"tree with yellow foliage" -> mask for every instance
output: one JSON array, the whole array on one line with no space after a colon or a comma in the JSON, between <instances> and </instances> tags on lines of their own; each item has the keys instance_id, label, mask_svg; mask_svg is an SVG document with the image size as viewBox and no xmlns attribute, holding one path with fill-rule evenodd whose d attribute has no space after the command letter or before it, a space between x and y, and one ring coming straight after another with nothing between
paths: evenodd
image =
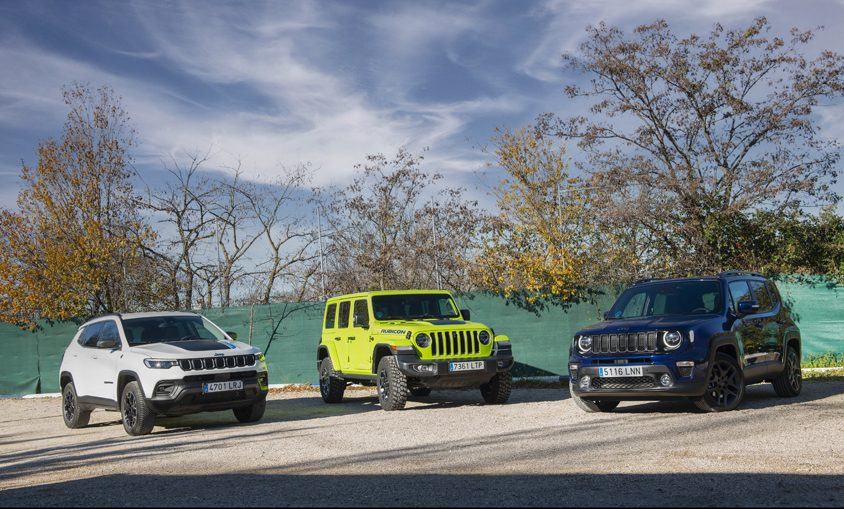
<instances>
[{"instance_id":1,"label":"tree with yellow foliage","mask_svg":"<svg viewBox=\"0 0 844 509\"><path fill-rule=\"evenodd\" d=\"M568 176L564 146L555 147L554 142L537 136L531 126L526 126L514 132L508 128L497 128L491 140L493 148L483 147L483 152L494 157L495 163L507 172L507 177L498 180L497 185L490 188L489 194L495 197L499 211L487 228L485 239L477 255L474 278L480 286L504 293L508 297L515 292L526 290L531 294L526 298L533 303L537 298L554 297L567 299L577 295L583 283L582 271L587 253L586 241L591 229L584 221L586 184L580 178Z\"/></svg>"},{"instance_id":2,"label":"tree with yellow foliage","mask_svg":"<svg viewBox=\"0 0 844 509\"><path fill-rule=\"evenodd\" d=\"M138 217L131 179L134 174L127 151L133 142L134 130L126 124L130 119L110 87L92 90L88 84L75 83L63 90L64 101L71 109L60 140L41 141L38 146L39 162L34 168L23 165L21 177L24 183L17 200L17 211L0 209L0 320L35 329L37 319L64 320L156 307L159 282L154 265L144 254L146 245L154 239L155 233Z\"/></svg>"}]
</instances>

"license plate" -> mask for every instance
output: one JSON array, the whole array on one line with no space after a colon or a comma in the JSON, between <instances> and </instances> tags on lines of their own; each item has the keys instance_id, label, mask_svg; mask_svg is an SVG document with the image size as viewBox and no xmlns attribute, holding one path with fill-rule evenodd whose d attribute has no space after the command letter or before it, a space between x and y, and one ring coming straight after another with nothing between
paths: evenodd
<instances>
[{"instance_id":1,"label":"license plate","mask_svg":"<svg viewBox=\"0 0 844 509\"><path fill-rule=\"evenodd\" d=\"M243 390L243 382L239 380L237 381L229 381L208 383L204 384L204 393L220 392L238 390Z\"/></svg>"},{"instance_id":2,"label":"license plate","mask_svg":"<svg viewBox=\"0 0 844 509\"><path fill-rule=\"evenodd\" d=\"M612 366L610 367L603 367L599 368L599 377L638 377L643 376L643 366Z\"/></svg>"},{"instance_id":3,"label":"license plate","mask_svg":"<svg viewBox=\"0 0 844 509\"><path fill-rule=\"evenodd\" d=\"M484 370L484 361L472 361L470 362L454 362L449 364L449 371L453 372L458 371Z\"/></svg>"}]
</instances>

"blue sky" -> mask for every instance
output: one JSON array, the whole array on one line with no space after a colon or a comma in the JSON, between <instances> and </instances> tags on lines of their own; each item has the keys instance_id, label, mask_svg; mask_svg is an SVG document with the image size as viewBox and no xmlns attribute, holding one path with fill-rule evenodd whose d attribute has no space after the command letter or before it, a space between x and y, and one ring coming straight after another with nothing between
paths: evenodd
<instances>
[{"instance_id":1,"label":"blue sky","mask_svg":"<svg viewBox=\"0 0 844 509\"><path fill-rule=\"evenodd\" d=\"M38 140L59 136L67 114L60 88L74 81L113 86L136 125L139 146L132 153L143 180L154 185L162 179L163 159L189 151L223 150L215 164L229 164L238 155L248 176L273 176L280 166L308 162L318 169L314 184L345 184L368 153L395 154L400 145L415 153L428 146L424 168L448 174L448 185L460 184L475 193L475 173L489 160L474 147L488 140L496 125L522 126L546 111L565 116L582 112L562 94L564 86L582 77L562 72L561 52L575 52L586 35L585 26L603 21L627 30L663 17L677 36L706 35L717 21L727 28L746 26L757 16L767 16L777 35L787 38L789 28L826 27L804 51L812 58L824 48L844 53L844 2L837 0L721 0L677 1L665 0L392 2L356 1L191 2L131 1L0 1L0 207L14 207L22 162L35 165ZM817 108L823 135L844 140L844 109L839 106Z\"/></svg>"}]
</instances>

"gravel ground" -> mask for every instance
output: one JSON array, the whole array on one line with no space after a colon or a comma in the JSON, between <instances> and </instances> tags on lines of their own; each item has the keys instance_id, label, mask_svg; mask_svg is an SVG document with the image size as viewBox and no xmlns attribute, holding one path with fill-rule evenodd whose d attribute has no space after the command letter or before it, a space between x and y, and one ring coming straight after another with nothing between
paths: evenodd
<instances>
[{"instance_id":1,"label":"gravel ground","mask_svg":"<svg viewBox=\"0 0 844 509\"><path fill-rule=\"evenodd\" d=\"M372 391L347 391L343 404L325 405L317 392L272 393L262 422L240 425L229 411L159 419L151 435L134 438L126 435L115 412L94 411L89 428L68 430L61 419L59 398L0 400L0 507L36 506L648 506L844 506L844 382L806 382L800 398L778 399L770 385L750 386L741 409L723 414L703 414L687 402L626 402L609 414L587 414L576 408L565 389L516 389L505 406L484 406L478 391L444 391L410 401L404 411L382 412Z\"/></svg>"}]
</instances>

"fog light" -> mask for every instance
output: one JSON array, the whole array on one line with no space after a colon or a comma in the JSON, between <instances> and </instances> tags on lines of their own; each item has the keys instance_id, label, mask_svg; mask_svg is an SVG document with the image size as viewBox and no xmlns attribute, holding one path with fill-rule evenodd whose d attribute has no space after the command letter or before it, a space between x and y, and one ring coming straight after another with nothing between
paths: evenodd
<instances>
[{"instance_id":1,"label":"fog light","mask_svg":"<svg viewBox=\"0 0 844 509\"><path fill-rule=\"evenodd\" d=\"M508 363L508 361L499 360L498 362L497 360L497 367L501 368L505 367Z\"/></svg>"},{"instance_id":2,"label":"fog light","mask_svg":"<svg viewBox=\"0 0 844 509\"><path fill-rule=\"evenodd\" d=\"M660 384L667 387L667 386L671 385L671 379L669 375L668 374L664 374L660 379Z\"/></svg>"},{"instance_id":3,"label":"fog light","mask_svg":"<svg viewBox=\"0 0 844 509\"><path fill-rule=\"evenodd\" d=\"M430 373L434 371L434 365L418 365L413 368L419 372L428 373Z\"/></svg>"},{"instance_id":4,"label":"fog light","mask_svg":"<svg viewBox=\"0 0 844 509\"><path fill-rule=\"evenodd\" d=\"M587 389L589 386L590 381L590 377L588 375L584 375L580 380L580 387L583 389Z\"/></svg>"}]
</instances>

